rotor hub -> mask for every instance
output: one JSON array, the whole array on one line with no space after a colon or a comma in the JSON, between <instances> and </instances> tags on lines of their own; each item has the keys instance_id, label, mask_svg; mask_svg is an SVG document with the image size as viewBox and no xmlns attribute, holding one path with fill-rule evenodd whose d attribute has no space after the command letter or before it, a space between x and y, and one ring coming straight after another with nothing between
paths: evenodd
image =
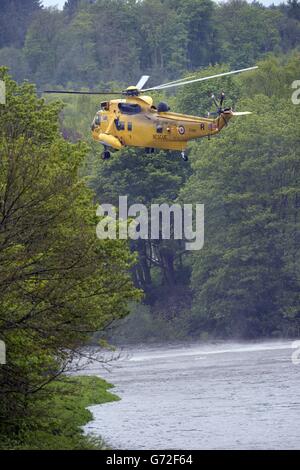
<instances>
[{"instance_id":1,"label":"rotor hub","mask_svg":"<svg viewBox=\"0 0 300 470\"><path fill-rule=\"evenodd\" d=\"M135 86L130 86L125 90L124 90L122 94L126 96L139 96L140 92L140 90Z\"/></svg>"}]
</instances>

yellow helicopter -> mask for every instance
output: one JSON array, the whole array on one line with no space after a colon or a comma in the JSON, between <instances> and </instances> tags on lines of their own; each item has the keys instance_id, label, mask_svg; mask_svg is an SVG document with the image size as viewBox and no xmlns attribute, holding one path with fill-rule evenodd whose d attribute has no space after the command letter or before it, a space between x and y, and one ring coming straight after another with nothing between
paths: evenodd
<instances>
[{"instance_id":1,"label":"yellow helicopter","mask_svg":"<svg viewBox=\"0 0 300 470\"><path fill-rule=\"evenodd\" d=\"M151 97L143 94L151 91L167 89L171 88L257 69L259 67L255 66L200 78L189 77L189 79L182 79L145 89L143 88L150 77L142 76L136 86L129 86L126 90L119 92L91 92L46 90L45 93L77 94L92 95L103 95L122 94L124 98L102 102L92 124L92 136L94 140L104 145L103 159L110 159L110 153L109 148L119 150L126 146L140 147L145 148L147 153L152 153L156 149L180 151L183 159L187 161L186 149L189 141L195 139L203 137L209 137L219 133L232 117L250 114L250 112L236 112L229 108L223 108L225 96L222 91L219 103L213 95L211 96L217 107L217 118L201 117L171 112L167 103L162 102L155 106Z\"/></svg>"}]
</instances>

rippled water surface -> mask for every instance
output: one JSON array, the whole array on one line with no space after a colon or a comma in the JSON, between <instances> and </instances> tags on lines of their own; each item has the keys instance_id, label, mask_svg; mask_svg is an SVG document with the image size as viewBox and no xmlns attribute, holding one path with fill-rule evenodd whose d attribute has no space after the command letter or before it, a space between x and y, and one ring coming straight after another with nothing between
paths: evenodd
<instances>
[{"instance_id":1,"label":"rippled water surface","mask_svg":"<svg viewBox=\"0 0 300 470\"><path fill-rule=\"evenodd\" d=\"M291 359L293 351L291 341L248 344L221 343L201 345L169 345L123 350L120 359L113 364L110 372L105 371L96 363L92 364L87 372L102 376L115 385L114 392L121 397L121 401L90 407L95 419L84 428L86 432L102 436L111 447L122 449L300 449L300 365L294 365Z\"/></svg>"}]
</instances>

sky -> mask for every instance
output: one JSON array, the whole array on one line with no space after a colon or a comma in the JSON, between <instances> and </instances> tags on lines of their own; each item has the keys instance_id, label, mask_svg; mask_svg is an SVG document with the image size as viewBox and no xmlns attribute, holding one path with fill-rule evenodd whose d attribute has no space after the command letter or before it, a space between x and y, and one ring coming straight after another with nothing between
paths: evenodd
<instances>
[{"instance_id":1,"label":"sky","mask_svg":"<svg viewBox=\"0 0 300 470\"><path fill-rule=\"evenodd\" d=\"M45 5L43 6L57 6L60 8L62 8L65 2L65 0L44 0L41 2ZM261 3L265 5L270 5L273 3L276 5L284 2L284 0L260 0Z\"/></svg>"}]
</instances>

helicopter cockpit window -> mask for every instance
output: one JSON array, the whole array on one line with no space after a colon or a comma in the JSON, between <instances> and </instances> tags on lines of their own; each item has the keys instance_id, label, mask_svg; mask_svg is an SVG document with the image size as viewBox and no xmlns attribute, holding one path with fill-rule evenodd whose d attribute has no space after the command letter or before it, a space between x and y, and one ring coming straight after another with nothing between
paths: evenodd
<instances>
[{"instance_id":1,"label":"helicopter cockpit window","mask_svg":"<svg viewBox=\"0 0 300 470\"><path fill-rule=\"evenodd\" d=\"M104 110L108 111L109 109L109 102L102 102L101 105L100 104L102 110Z\"/></svg>"},{"instance_id":2,"label":"helicopter cockpit window","mask_svg":"<svg viewBox=\"0 0 300 470\"><path fill-rule=\"evenodd\" d=\"M99 126L101 123L101 116L97 114L94 120L95 125Z\"/></svg>"},{"instance_id":3,"label":"helicopter cockpit window","mask_svg":"<svg viewBox=\"0 0 300 470\"><path fill-rule=\"evenodd\" d=\"M142 110L140 105L136 104L123 103L119 103L118 107L122 114L132 115L140 113L141 111Z\"/></svg>"}]
</instances>

